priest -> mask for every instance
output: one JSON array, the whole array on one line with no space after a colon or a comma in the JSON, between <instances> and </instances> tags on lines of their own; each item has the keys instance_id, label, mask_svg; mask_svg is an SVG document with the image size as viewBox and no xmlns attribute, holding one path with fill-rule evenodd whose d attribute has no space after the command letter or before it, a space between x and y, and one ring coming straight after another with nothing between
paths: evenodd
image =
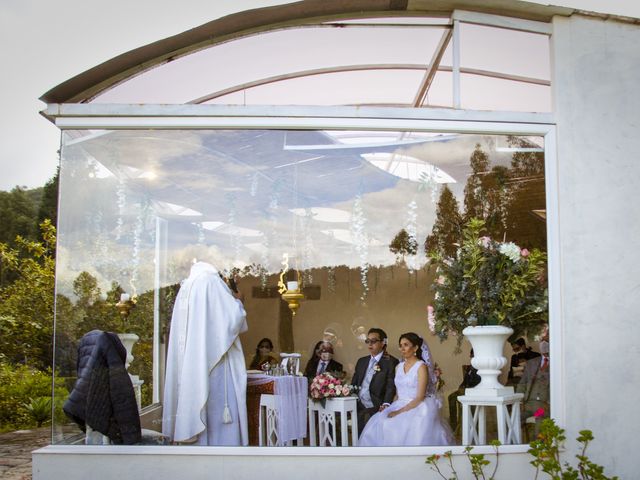
<instances>
[{"instance_id":1,"label":"priest","mask_svg":"<svg viewBox=\"0 0 640 480\"><path fill-rule=\"evenodd\" d=\"M176 442L186 442L199 445L214 445L237 446L248 444L246 400L246 374L244 356L238 334L247 331L246 315L243 305L222 278L214 266L203 262L193 264L189 277L183 282L176 299L172 317L167 358L163 413L163 433Z\"/></svg>"}]
</instances>

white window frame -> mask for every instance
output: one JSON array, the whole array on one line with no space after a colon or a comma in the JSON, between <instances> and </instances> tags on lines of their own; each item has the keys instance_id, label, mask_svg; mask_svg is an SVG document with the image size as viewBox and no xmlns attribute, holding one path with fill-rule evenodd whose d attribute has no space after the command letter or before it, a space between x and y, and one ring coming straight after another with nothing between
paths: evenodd
<instances>
[{"instance_id":1,"label":"white window frame","mask_svg":"<svg viewBox=\"0 0 640 480\"><path fill-rule=\"evenodd\" d=\"M51 104L41 113L54 121L61 130L104 129L113 130L136 129L266 129L331 130L372 130L544 136L549 309L550 347L554 361L551 365L551 408L557 424L563 427L566 418L562 324L562 312L559 214L559 192L556 129L551 113L494 112L442 109L369 107L265 106L242 107L213 105L117 105L95 104ZM165 453L190 455L273 456L366 456L429 455L451 450L454 455L463 455L465 446L399 447L286 447L276 448L242 447L159 447L98 447L56 445L47 448L49 453L123 454ZM525 453L530 448L526 444L500 446L500 453ZM474 446L474 453L494 453L491 446Z\"/></svg>"}]
</instances>

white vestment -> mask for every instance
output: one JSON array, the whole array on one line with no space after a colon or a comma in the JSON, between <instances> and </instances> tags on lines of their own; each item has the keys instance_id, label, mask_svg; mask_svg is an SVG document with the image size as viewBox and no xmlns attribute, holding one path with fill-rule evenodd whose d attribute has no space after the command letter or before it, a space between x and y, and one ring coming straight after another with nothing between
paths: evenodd
<instances>
[{"instance_id":1,"label":"white vestment","mask_svg":"<svg viewBox=\"0 0 640 480\"><path fill-rule=\"evenodd\" d=\"M246 367L239 334L247 330L246 315L242 303L233 296L231 291L212 265L199 262L192 266L190 274L181 287L176 299L173 311L167 357L163 412L163 433L176 442L195 442L200 445L248 445L246 399ZM226 404L231 415L231 423L223 422L223 413Z\"/></svg>"}]
</instances>

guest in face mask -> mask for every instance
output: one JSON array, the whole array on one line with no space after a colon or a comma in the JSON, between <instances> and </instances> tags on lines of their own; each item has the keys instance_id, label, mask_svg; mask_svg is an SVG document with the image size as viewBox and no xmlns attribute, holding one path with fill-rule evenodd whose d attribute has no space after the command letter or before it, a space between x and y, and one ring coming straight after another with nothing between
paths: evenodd
<instances>
[{"instance_id":1,"label":"guest in face mask","mask_svg":"<svg viewBox=\"0 0 640 480\"><path fill-rule=\"evenodd\" d=\"M305 375L309 380L310 385L314 377L321 373L327 372L339 376L343 376L343 365L333 359L334 350L331 343L324 341L319 341L314 348L314 355L307 364L305 370Z\"/></svg>"},{"instance_id":2,"label":"guest in face mask","mask_svg":"<svg viewBox=\"0 0 640 480\"><path fill-rule=\"evenodd\" d=\"M256 352L249 367L250 370L268 370L269 366L279 364L278 360L273 352L273 342L268 338L261 339L256 348Z\"/></svg>"}]
</instances>

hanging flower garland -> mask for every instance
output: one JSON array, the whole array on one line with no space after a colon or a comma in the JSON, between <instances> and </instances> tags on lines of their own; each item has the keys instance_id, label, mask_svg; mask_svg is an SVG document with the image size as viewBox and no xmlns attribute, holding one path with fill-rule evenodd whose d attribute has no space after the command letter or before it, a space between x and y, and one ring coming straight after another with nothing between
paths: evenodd
<instances>
[{"instance_id":1,"label":"hanging flower garland","mask_svg":"<svg viewBox=\"0 0 640 480\"><path fill-rule=\"evenodd\" d=\"M231 245L234 255L233 261L233 265L236 265L240 257L240 243L238 233L236 226L237 217L236 198L234 193L226 193L225 198L229 210L228 215L227 222L230 228L231 234Z\"/></svg>"},{"instance_id":2,"label":"hanging flower garland","mask_svg":"<svg viewBox=\"0 0 640 480\"><path fill-rule=\"evenodd\" d=\"M436 204L439 196L440 184L436 180L438 174L439 168L433 165L428 172L422 172L419 177L419 182L418 189L420 192L429 191L431 195L431 199L432 203Z\"/></svg>"},{"instance_id":3,"label":"hanging flower garland","mask_svg":"<svg viewBox=\"0 0 640 480\"><path fill-rule=\"evenodd\" d=\"M312 284L313 280L312 273L311 274L312 260L311 255L314 250L314 247L312 238L311 225L313 218L313 214L310 208L305 208L305 215L302 222L302 232L304 240L304 251L303 256L304 276L303 274L304 283L308 285Z\"/></svg>"},{"instance_id":4,"label":"hanging flower garland","mask_svg":"<svg viewBox=\"0 0 640 480\"><path fill-rule=\"evenodd\" d=\"M335 293L336 291L336 274L335 267L331 266L332 267L328 267L328 277L327 286L330 293Z\"/></svg>"},{"instance_id":5,"label":"hanging flower garland","mask_svg":"<svg viewBox=\"0 0 640 480\"><path fill-rule=\"evenodd\" d=\"M250 190L250 196L255 198L258 192L259 180L259 173L255 172L252 177L251 181Z\"/></svg>"},{"instance_id":6,"label":"hanging flower garland","mask_svg":"<svg viewBox=\"0 0 640 480\"><path fill-rule=\"evenodd\" d=\"M126 207L126 194L124 180L120 177L118 180L118 185L116 189L116 195L117 199L116 202L118 209L118 217L116 221L116 227L115 231L116 241L120 240L123 232L123 217Z\"/></svg>"},{"instance_id":7,"label":"hanging flower garland","mask_svg":"<svg viewBox=\"0 0 640 480\"><path fill-rule=\"evenodd\" d=\"M417 210L418 206L416 201L412 200L408 205L407 217L407 221L405 229L408 235L408 243L411 245L417 245ZM408 254L406 258L406 262L409 272L412 273L417 269L417 249L413 254Z\"/></svg>"},{"instance_id":8,"label":"hanging flower garland","mask_svg":"<svg viewBox=\"0 0 640 480\"><path fill-rule=\"evenodd\" d=\"M351 231L353 241L355 246L355 250L360 262L360 274L362 287L362 291L360 299L364 305L369 289L367 276L368 272L368 238L365 231L365 227L367 220L365 216L362 201L362 195L360 192L355 198L353 207Z\"/></svg>"},{"instance_id":9,"label":"hanging flower garland","mask_svg":"<svg viewBox=\"0 0 640 480\"><path fill-rule=\"evenodd\" d=\"M146 216L148 212L149 204L148 200L144 199L140 202L133 235L132 266L132 271L129 284L132 288L132 296L136 296L137 287L139 276L140 254L143 234Z\"/></svg>"}]
</instances>

